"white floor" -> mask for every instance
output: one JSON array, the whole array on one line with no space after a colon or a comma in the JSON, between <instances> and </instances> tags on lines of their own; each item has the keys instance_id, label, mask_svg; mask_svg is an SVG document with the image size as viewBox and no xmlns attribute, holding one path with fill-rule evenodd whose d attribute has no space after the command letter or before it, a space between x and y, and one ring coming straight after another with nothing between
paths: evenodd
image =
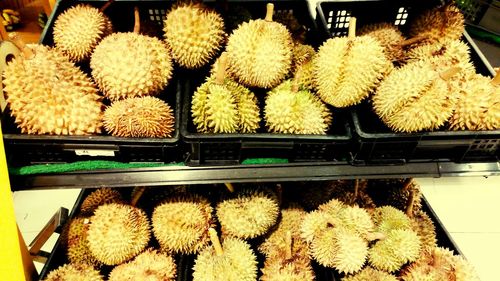
<instances>
[{"instance_id":1,"label":"white floor","mask_svg":"<svg viewBox=\"0 0 500 281\"><path fill-rule=\"evenodd\" d=\"M481 177L455 177L438 179L428 178L418 179L424 194L434 210L442 221L446 229L451 233L452 237L468 260L473 263L480 276L482 281L498 281L497 269L500 251L500 177L485 178ZM77 189L64 190L22 191L13 193L17 222L26 242L30 242L60 206L71 209L80 191ZM58 236L54 234L42 250L50 251ZM42 268L43 264L36 264L38 270Z\"/></svg>"}]
</instances>

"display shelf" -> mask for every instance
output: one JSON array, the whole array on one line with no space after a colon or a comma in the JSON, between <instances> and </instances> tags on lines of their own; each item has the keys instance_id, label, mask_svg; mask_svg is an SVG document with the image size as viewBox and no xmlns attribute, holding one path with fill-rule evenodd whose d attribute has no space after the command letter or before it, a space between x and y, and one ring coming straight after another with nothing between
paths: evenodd
<instances>
[{"instance_id":1,"label":"display shelf","mask_svg":"<svg viewBox=\"0 0 500 281\"><path fill-rule=\"evenodd\" d=\"M264 182L314 180L348 179L359 178L389 178L422 177L471 176L491 176L500 175L500 162L482 163L461 163L443 162L421 163L408 163L404 165L382 166L353 166L347 163L323 163L298 163L254 165L206 166L191 167L187 166L172 166L126 169L83 171L64 173L18 176L11 176L11 185L14 190L72 188L96 188L104 186L112 187L149 186L161 186L179 184L202 184L232 182Z\"/></svg>"}]
</instances>

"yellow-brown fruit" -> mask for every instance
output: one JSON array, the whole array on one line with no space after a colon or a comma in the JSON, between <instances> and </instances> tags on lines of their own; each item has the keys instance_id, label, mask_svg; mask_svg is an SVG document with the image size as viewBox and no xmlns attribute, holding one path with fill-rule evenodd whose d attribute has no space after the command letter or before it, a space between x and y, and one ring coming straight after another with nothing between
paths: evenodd
<instances>
[{"instance_id":1,"label":"yellow-brown fruit","mask_svg":"<svg viewBox=\"0 0 500 281\"><path fill-rule=\"evenodd\" d=\"M445 280L468 281L478 281L480 280L472 265L466 261L463 257L454 255L453 252L445 248L437 247L432 248L428 248L418 260L407 267L401 272L401 279L404 281L438 281Z\"/></svg>"},{"instance_id":2,"label":"yellow-brown fruit","mask_svg":"<svg viewBox=\"0 0 500 281\"><path fill-rule=\"evenodd\" d=\"M298 241L292 237L289 242L290 249L286 249L285 247L278 247L278 249L273 249L272 254L266 258L264 266L262 269L262 275L260 280L265 281L312 281L316 278L311 264L311 261L307 252L307 246L301 245L300 246L296 245Z\"/></svg>"},{"instance_id":3,"label":"yellow-brown fruit","mask_svg":"<svg viewBox=\"0 0 500 281\"><path fill-rule=\"evenodd\" d=\"M320 264L327 267L332 267L341 273L351 274L361 270L366 260L368 252L368 242L355 233L339 227L329 228L315 237L311 245L311 256Z\"/></svg>"},{"instance_id":4,"label":"yellow-brown fruit","mask_svg":"<svg viewBox=\"0 0 500 281\"><path fill-rule=\"evenodd\" d=\"M276 86L284 80L290 69L292 60L292 42L291 37L286 27L279 23L260 19L242 23L231 35L228 39L228 43L226 49L228 55L229 67L229 72L242 84L249 87L271 88Z\"/></svg>"},{"instance_id":5,"label":"yellow-brown fruit","mask_svg":"<svg viewBox=\"0 0 500 281\"><path fill-rule=\"evenodd\" d=\"M297 67L297 68L294 74L294 79L299 85L302 89L305 89L309 91L314 92L316 85L315 87L314 74L314 66L313 59L311 59L311 60Z\"/></svg>"},{"instance_id":6,"label":"yellow-brown fruit","mask_svg":"<svg viewBox=\"0 0 500 281\"><path fill-rule=\"evenodd\" d=\"M316 53L313 47L309 45L299 44L301 43L296 43L293 45L292 54L292 63L291 72L294 73L297 71L300 66L305 64L311 61L313 57Z\"/></svg>"},{"instance_id":7,"label":"yellow-brown fruit","mask_svg":"<svg viewBox=\"0 0 500 281\"><path fill-rule=\"evenodd\" d=\"M364 238L370 233L374 231L375 226L368 211L355 205L356 206L347 206L341 210L338 217L340 226L341 227L353 232L360 236Z\"/></svg>"},{"instance_id":8,"label":"yellow-brown fruit","mask_svg":"<svg viewBox=\"0 0 500 281\"><path fill-rule=\"evenodd\" d=\"M260 252L267 256L277 248L284 252L286 247L290 247L287 244L287 234L289 231L294 241L293 247L301 247L301 246L307 250L307 246L306 241L300 238L301 230L300 232L300 227L307 213L303 209L297 208L289 208L281 210L281 219L279 222L278 226L265 240L258 248Z\"/></svg>"},{"instance_id":9,"label":"yellow-brown fruit","mask_svg":"<svg viewBox=\"0 0 500 281\"><path fill-rule=\"evenodd\" d=\"M465 43L459 40L448 40L446 41L441 41L430 44L425 44L409 50L406 54L406 61L410 63L421 60L426 60L433 64L438 69L443 70L450 67L457 66L463 70L453 78L467 79L475 74L475 68L470 59L469 48Z\"/></svg>"},{"instance_id":10,"label":"yellow-brown fruit","mask_svg":"<svg viewBox=\"0 0 500 281\"><path fill-rule=\"evenodd\" d=\"M409 34L412 37L419 35L426 36L428 41L433 42L444 40L455 40L460 39L464 31L464 18L460 10L450 1L449 3L426 11L418 16L411 24Z\"/></svg>"},{"instance_id":11,"label":"yellow-brown fruit","mask_svg":"<svg viewBox=\"0 0 500 281\"><path fill-rule=\"evenodd\" d=\"M68 222L68 228L63 236L66 241L64 241L67 245L67 256L70 263L75 264L86 264L95 267L99 267L103 265L95 258L90 251L89 246L87 239L87 233L89 226L89 222L88 218L80 217L76 218L72 219Z\"/></svg>"},{"instance_id":12,"label":"yellow-brown fruit","mask_svg":"<svg viewBox=\"0 0 500 281\"><path fill-rule=\"evenodd\" d=\"M275 224L280 211L277 199L267 191L263 190L249 188L241 191L233 198L227 199L219 203L216 208L216 213L222 229L222 234L243 239L255 238L264 234Z\"/></svg>"},{"instance_id":13,"label":"yellow-brown fruit","mask_svg":"<svg viewBox=\"0 0 500 281\"><path fill-rule=\"evenodd\" d=\"M6 95L6 99L16 123L22 133L35 134L66 135L86 135L100 133L102 125L102 108L101 97L97 94L97 90L92 80L58 51L41 45L32 45L25 47L33 52L33 56L20 55L12 60L7 66L3 74L4 91Z\"/></svg>"},{"instance_id":14,"label":"yellow-brown fruit","mask_svg":"<svg viewBox=\"0 0 500 281\"><path fill-rule=\"evenodd\" d=\"M422 247L422 251L427 248L432 248L437 246L437 241L435 227L433 222L429 216L423 211L417 211L411 219L412 224L412 228L418 235L420 239Z\"/></svg>"},{"instance_id":15,"label":"yellow-brown fruit","mask_svg":"<svg viewBox=\"0 0 500 281\"><path fill-rule=\"evenodd\" d=\"M209 246L203 249L196 258L193 270L193 281L232 281L236 280L243 281L255 281L257 277L257 263L255 255L251 249L249 244L239 239L228 237L222 243L223 254L219 256L213 246Z\"/></svg>"},{"instance_id":16,"label":"yellow-brown fruit","mask_svg":"<svg viewBox=\"0 0 500 281\"><path fill-rule=\"evenodd\" d=\"M114 136L123 137L147 137L164 138L171 137L174 131L175 119L172 108L165 102L155 97L146 96L144 97L129 98L113 102L104 112L104 126L107 132Z\"/></svg>"},{"instance_id":17,"label":"yellow-brown fruit","mask_svg":"<svg viewBox=\"0 0 500 281\"><path fill-rule=\"evenodd\" d=\"M90 225L87 234L87 238L91 252L98 260L107 265L116 265L129 260L144 250L148 243L150 238L150 228L148 219L145 213L140 209L127 205L113 203L111 204L103 205L97 208L94 214L90 219Z\"/></svg>"},{"instance_id":18,"label":"yellow-brown fruit","mask_svg":"<svg viewBox=\"0 0 500 281\"><path fill-rule=\"evenodd\" d=\"M382 271L373 268L369 266L367 266L362 270L354 275L350 275L341 279L341 281L398 281L398 280L395 275Z\"/></svg>"},{"instance_id":19,"label":"yellow-brown fruit","mask_svg":"<svg viewBox=\"0 0 500 281\"><path fill-rule=\"evenodd\" d=\"M88 265L82 264L66 264L50 272L44 280L45 281L102 281L105 279L101 276L99 272L92 267Z\"/></svg>"},{"instance_id":20,"label":"yellow-brown fruit","mask_svg":"<svg viewBox=\"0 0 500 281\"><path fill-rule=\"evenodd\" d=\"M137 281L141 280L156 281L174 281L176 276L176 265L173 258L168 255L160 253L155 250L149 249L137 256L134 260L117 266L110 272L109 281Z\"/></svg>"},{"instance_id":21,"label":"yellow-brown fruit","mask_svg":"<svg viewBox=\"0 0 500 281\"><path fill-rule=\"evenodd\" d=\"M330 221L330 216L326 212L317 210L311 212L306 215L301 225L301 238L305 240L307 243L311 243L314 241L315 237L326 231L330 227L334 225Z\"/></svg>"},{"instance_id":22,"label":"yellow-brown fruit","mask_svg":"<svg viewBox=\"0 0 500 281\"><path fill-rule=\"evenodd\" d=\"M222 84L217 84L213 78L209 78L207 82L198 87L192 98L192 105L191 110L193 118L193 122L197 127L198 132L209 133L237 133L235 132L250 133L255 132L259 128L260 116L257 98L253 92L229 79L225 79Z\"/></svg>"},{"instance_id":23,"label":"yellow-brown fruit","mask_svg":"<svg viewBox=\"0 0 500 281\"><path fill-rule=\"evenodd\" d=\"M350 188L352 181L348 180L331 180L333 181L308 182L304 182L300 184L299 196L302 205L308 210L313 210L318 208L322 204L326 203L335 196L340 190L344 190Z\"/></svg>"},{"instance_id":24,"label":"yellow-brown fruit","mask_svg":"<svg viewBox=\"0 0 500 281\"><path fill-rule=\"evenodd\" d=\"M415 261L419 256L421 249L421 245L419 237L413 230L393 229L386 233L386 237L376 242L369 250L369 260L372 266L378 269L390 272L394 272L400 269L406 263Z\"/></svg>"},{"instance_id":25,"label":"yellow-brown fruit","mask_svg":"<svg viewBox=\"0 0 500 281\"><path fill-rule=\"evenodd\" d=\"M83 215L92 215L95 209L102 205L113 203L122 203L123 199L119 191L115 189L109 188L99 188L89 194L83 201L80 207L80 213Z\"/></svg>"},{"instance_id":26,"label":"yellow-brown fruit","mask_svg":"<svg viewBox=\"0 0 500 281\"><path fill-rule=\"evenodd\" d=\"M329 110L325 104L313 94L307 90L301 89L294 91L293 86L294 82L287 80L267 94L266 98L266 102L264 111L266 123L269 131L274 133L297 134L326 134L331 123L332 118Z\"/></svg>"},{"instance_id":27,"label":"yellow-brown fruit","mask_svg":"<svg viewBox=\"0 0 500 281\"><path fill-rule=\"evenodd\" d=\"M63 53L68 56L71 61L76 62L84 61L89 59L92 52L96 46L101 40L112 32L112 26L109 18L96 8L89 5L80 4L70 8L58 16L54 24L53 34L55 47Z\"/></svg>"},{"instance_id":28,"label":"yellow-brown fruit","mask_svg":"<svg viewBox=\"0 0 500 281\"><path fill-rule=\"evenodd\" d=\"M375 231L380 232L386 234L392 230L397 229L410 230L412 226L410 218L403 212L391 206L383 206L373 209L371 212L372 219L375 224Z\"/></svg>"},{"instance_id":29,"label":"yellow-brown fruit","mask_svg":"<svg viewBox=\"0 0 500 281\"><path fill-rule=\"evenodd\" d=\"M401 31L394 24L382 22L383 23L370 24L363 27L359 29L358 34L361 35L367 35L372 37L376 39L381 45L384 49L384 52L389 60L394 62L402 59L405 55L402 44L405 39Z\"/></svg>"},{"instance_id":30,"label":"yellow-brown fruit","mask_svg":"<svg viewBox=\"0 0 500 281\"><path fill-rule=\"evenodd\" d=\"M224 23L222 17L215 12L208 9L200 4L179 4L169 11L164 22L164 27L165 37L172 50L172 55L174 59L180 66L190 69L200 68L213 58L220 48L225 38L224 27Z\"/></svg>"},{"instance_id":31,"label":"yellow-brown fruit","mask_svg":"<svg viewBox=\"0 0 500 281\"><path fill-rule=\"evenodd\" d=\"M318 94L324 102L337 107L348 107L359 103L363 100L368 97L371 92L382 78L384 73L390 64L384 53L384 49L377 40L369 36L361 36L350 39L346 37L328 39L320 48L314 60L314 76Z\"/></svg>"},{"instance_id":32,"label":"yellow-brown fruit","mask_svg":"<svg viewBox=\"0 0 500 281\"><path fill-rule=\"evenodd\" d=\"M425 61L413 62L391 72L380 84L375 95L373 97L373 107L375 112L389 128L397 132L414 132L437 129L445 123L451 116L456 104L456 95L449 91L447 82L441 78L439 74L431 64Z\"/></svg>"},{"instance_id":33,"label":"yellow-brown fruit","mask_svg":"<svg viewBox=\"0 0 500 281\"><path fill-rule=\"evenodd\" d=\"M163 42L156 38L146 36L130 32L125 33L115 33L108 36L101 41L95 49L91 57L90 66L92 70L92 75L104 96L113 101L121 99L153 95L158 95L166 86L172 75L172 71L173 67L169 47Z\"/></svg>"},{"instance_id":34,"label":"yellow-brown fruit","mask_svg":"<svg viewBox=\"0 0 500 281\"><path fill-rule=\"evenodd\" d=\"M472 76L469 80L463 82L456 90L459 92L457 105L449 121L451 130L496 130L500 129L500 86L496 86L491 83L491 79L478 74Z\"/></svg>"},{"instance_id":35,"label":"yellow-brown fruit","mask_svg":"<svg viewBox=\"0 0 500 281\"><path fill-rule=\"evenodd\" d=\"M212 216L213 209L208 201L204 198L194 195L187 195L183 196L177 196L167 199L155 208L152 217L153 232L161 247L162 251L174 254L192 254L197 253L203 248L208 245L209 239L208 228L213 226L214 220Z\"/></svg>"}]
</instances>

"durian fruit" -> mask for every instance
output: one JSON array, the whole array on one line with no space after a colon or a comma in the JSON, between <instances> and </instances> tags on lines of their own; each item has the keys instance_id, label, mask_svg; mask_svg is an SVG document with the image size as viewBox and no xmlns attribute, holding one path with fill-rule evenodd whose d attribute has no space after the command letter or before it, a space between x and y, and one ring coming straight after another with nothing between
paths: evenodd
<instances>
[{"instance_id":1,"label":"durian fruit","mask_svg":"<svg viewBox=\"0 0 500 281\"><path fill-rule=\"evenodd\" d=\"M172 55L175 61L181 66L185 68L192 69L200 68L213 58L221 46L225 38L224 27L224 23L222 17L217 13L200 4L183 3L173 7L167 14L164 23L165 38L172 50Z\"/></svg>"},{"instance_id":2,"label":"durian fruit","mask_svg":"<svg viewBox=\"0 0 500 281\"><path fill-rule=\"evenodd\" d=\"M243 281L255 281L257 278L257 264L256 257L249 245L246 242L236 238L228 237L223 241L222 246L215 231L212 227L209 231L212 245L205 248L200 252L196 258L193 268L193 281L232 281L236 280Z\"/></svg>"},{"instance_id":3,"label":"durian fruit","mask_svg":"<svg viewBox=\"0 0 500 281\"><path fill-rule=\"evenodd\" d=\"M111 281L133 281L137 280L160 281L172 281L176 280L176 273L177 271L175 261L171 256L161 253L156 250L148 249L136 257L131 261L117 266L110 272L108 280Z\"/></svg>"},{"instance_id":4,"label":"durian fruit","mask_svg":"<svg viewBox=\"0 0 500 281\"><path fill-rule=\"evenodd\" d=\"M68 57L73 63L81 62L89 59L91 54L96 46L101 40L112 32L112 25L108 17L100 10L89 5L83 4L79 4L70 8L59 15L55 21L53 31L53 35L55 47Z\"/></svg>"},{"instance_id":5,"label":"durian fruit","mask_svg":"<svg viewBox=\"0 0 500 281\"><path fill-rule=\"evenodd\" d=\"M366 191L368 185L368 181L362 180L356 179L358 180L349 181L352 183L346 188L340 189L335 193L334 198L338 199L348 205L355 206L355 205L359 206L363 208L375 208L375 205L373 201Z\"/></svg>"},{"instance_id":6,"label":"durian fruit","mask_svg":"<svg viewBox=\"0 0 500 281\"><path fill-rule=\"evenodd\" d=\"M220 224L223 235L244 239L251 239L265 234L276 222L280 211L278 201L276 196L271 190L262 188L247 188L239 191L230 198L224 200L217 204L216 210L216 214Z\"/></svg>"},{"instance_id":7,"label":"durian fruit","mask_svg":"<svg viewBox=\"0 0 500 281\"><path fill-rule=\"evenodd\" d=\"M324 232L334 225L331 221L330 217L325 211L316 210L307 214L304 219L301 225L301 237L309 244L311 244L317 236ZM333 201L343 204L339 201Z\"/></svg>"},{"instance_id":8,"label":"durian fruit","mask_svg":"<svg viewBox=\"0 0 500 281\"><path fill-rule=\"evenodd\" d=\"M314 77L314 67L313 58L305 63L297 67L297 69L294 74L294 79L296 79L298 83L300 88L308 90L312 92L314 92L316 87Z\"/></svg>"},{"instance_id":9,"label":"durian fruit","mask_svg":"<svg viewBox=\"0 0 500 281\"><path fill-rule=\"evenodd\" d=\"M460 39L464 31L464 17L461 12L453 3L453 1L447 1L449 2L439 7L436 7L420 14L415 19L410 25L409 35L412 37L418 35L427 37L427 41L431 42L435 42L443 40L455 40Z\"/></svg>"},{"instance_id":10,"label":"durian fruit","mask_svg":"<svg viewBox=\"0 0 500 281\"><path fill-rule=\"evenodd\" d=\"M103 265L92 254L89 248L89 244L87 240L87 233L89 226L89 219L84 217L77 217L70 220L67 224L67 229L65 229L62 236L66 245L66 251L69 262L73 264L86 264L97 268Z\"/></svg>"},{"instance_id":11,"label":"durian fruit","mask_svg":"<svg viewBox=\"0 0 500 281\"><path fill-rule=\"evenodd\" d=\"M403 281L418 281L425 280L432 281L445 280L468 281L478 281L480 280L472 265L466 261L463 257L454 255L453 252L445 248L437 247L427 249L423 255L415 262L411 264L402 271L400 276Z\"/></svg>"},{"instance_id":12,"label":"durian fruit","mask_svg":"<svg viewBox=\"0 0 500 281\"><path fill-rule=\"evenodd\" d=\"M333 181L308 182L304 182L300 184L298 194L299 192L300 203L308 210L315 210L321 205L331 200L340 190L344 190L348 189L351 185L352 181L348 180L331 180Z\"/></svg>"},{"instance_id":13,"label":"durian fruit","mask_svg":"<svg viewBox=\"0 0 500 281\"><path fill-rule=\"evenodd\" d=\"M391 72L380 84L373 98L373 107L375 112L388 127L394 131L399 132L414 132L437 129L445 123L451 116L456 104L456 94L450 92L446 81L462 69L455 67L451 68L439 73L437 72L432 64L426 61L419 61L404 66Z\"/></svg>"},{"instance_id":14,"label":"durian fruit","mask_svg":"<svg viewBox=\"0 0 500 281\"><path fill-rule=\"evenodd\" d=\"M341 281L398 281L397 277L395 275L388 273L387 272L375 269L369 266L368 266L356 274L347 276L342 278Z\"/></svg>"},{"instance_id":15,"label":"durian fruit","mask_svg":"<svg viewBox=\"0 0 500 281\"><path fill-rule=\"evenodd\" d=\"M116 265L128 261L144 250L150 239L150 228L148 219L145 213L141 210L132 206L121 204L114 203L103 205L97 208L94 214L90 219L90 225L87 234L87 238L90 250L95 257L101 262L107 265Z\"/></svg>"},{"instance_id":16,"label":"durian fruit","mask_svg":"<svg viewBox=\"0 0 500 281\"><path fill-rule=\"evenodd\" d=\"M245 133L255 133L260 126L260 113L257 99L254 93L226 77L227 59L227 55L223 53L216 64L216 70L207 81L197 88L192 98L191 107L193 122L197 128L198 132L207 133L234 133L238 132Z\"/></svg>"},{"instance_id":17,"label":"durian fruit","mask_svg":"<svg viewBox=\"0 0 500 281\"><path fill-rule=\"evenodd\" d=\"M367 35L375 38L381 45L384 49L384 52L389 60L393 62L399 61L404 58L405 54L402 43L405 41L405 38L400 30L393 24L384 22L366 25L360 28L358 32L360 36Z\"/></svg>"},{"instance_id":18,"label":"durian fruit","mask_svg":"<svg viewBox=\"0 0 500 281\"><path fill-rule=\"evenodd\" d=\"M102 205L113 203L122 203L124 202L120 192L115 189L109 188L99 188L92 192L85 198L80 206L80 215L92 215L95 209Z\"/></svg>"},{"instance_id":19,"label":"durian fruit","mask_svg":"<svg viewBox=\"0 0 500 281\"><path fill-rule=\"evenodd\" d=\"M457 90L459 94L457 105L449 121L450 129L455 130L496 130L500 129L500 87L498 82L482 75L475 74L468 80L461 83ZM495 76L500 78L500 73Z\"/></svg>"},{"instance_id":20,"label":"durian fruit","mask_svg":"<svg viewBox=\"0 0 500 281\"><path fill-rule=\"evenodd\" d=\"M299 88L308 90L313 92L315 88L314 81L313 62L313 58L316 54L316 52L312 46L298 43L295 43L292 52L293 57L291 71L293 78L299 86Z\"/></svg>"},{"instance_id":21,"label":"durian fruit","mask_svg":"<svg viewBox=\"0 0 500 281\"><path fill-rule=\"evenodd\" d=\"M266 97L266 102L264 112L264 117L266 121L266 126L269 132L275 133L296 134L326 134L332 121L332 117L330 112L326 105L322 103L320 99L306 89L299 89L298 85L295 81L287 80L280 85L269 92Z\"/></svg>"},{"instance_id":22,"label":"durian fruit","mask_svg":"<svg viewBox=\"0 0 500 281\"><path fill-rule=\"evenodd\" d=\"M419 236L413 230L399 229L393 229L385 233L386 236L383 239L376 242L369 250L369 255L368 259L371 265L380 270L384 270L390 272L394 272L400 269L406 263L415 261L419 256L421 249L421 244Z\"/></svg>"},{"instance_id":23,"label":"durian fruit","mask_svg":"<svg viewBox=\"0 0 500 281\"><path fill-rule=\"evenodd\" d=\"M435 227L433 222L429 216L423 211L415 212L411 218L412 225L412 229L417 233L419 237L421 242L421 247L423 251L428 248L432 248L437 246L437 241Z\"/></svg>"},{"instance_id":24,"label":"durian fruit","mask_svg":"<svg viewBox=\"0 0 500 281\"><path fill-rule=\"evenodd\" d=\"M373 221L375 225L375 231L380 232L386 234L390 231L394 229L401 229L408 230L412 229L412 224L410 218L402 211L395 208L391 206L382 206L371 210L371 216Z\"/></svg>"},{"instance_id":25,"label":"durian fruit","mask_svg":"<svg viewBox=\"0 0 500 281\"><path fill-rule=\"evenodd\" d=\"M149 96L144 97L128 98L123 100L119 100L112 103L111 106L107 107L104 113L104 127L108 133L114 136L123 137L137 137L166 138L171 137L174 131L175 119L172 108L165 102L158 98Z\"/></svg>"},{"instance_id":26,"label":"durian fruit","mask_svg":"<svg viewBox=\"0 0 500 281\"><path fill-rule=\"evenodd\" d=\"M153 95L158 95L166 86L172 75L173 66L169 48L165 43L156 38L139 34L140 26L139 12L137 8L135 10L135 21L134 32L118 33L111 34L102 40L97 46L92 54L90 62L90 66L92 70L92 75L103 95L112 101L121 99Z\"/></svg>"},{"instance_id":27,"label":"durian fruit","mask_svg":"<svg viewBox=\"0 0 500 281\"><path fill-rule=\"evenodd\" d=\"M316 53L313 47L312 46L298 43L294 43L292 51L292 61L291 72L296 72L300 66L312 60L312 59Z\"/></svg>"},{"instance_id":28,"label":"durian fruit","mask_svg":"<svg viewBox=\"0 0 500 281\"><path fill-rule=\"evenodd\" d=\"M394 207L410 216L411 213L406 212L411 203L412 212L416 213L420 211L422 206L422 193L418 184L413 179L409 178L407 179L394 179L372 180L368 181L368 186L366 191L377 206L384 206L388 205Z\"/></svg>"},{"instance_id":29,"label":"durian fruit","mask_svg":"<svg viewBox=\"0 0 500 281\"><path fill-rule=\"evenodd\" d=\"M44 280L45 281L104 281L104 279L97 270L90 266L85 264L65 264L54 270L50 272Z\"/></svg>"},{"instance_id":30,"label":"durian fruit","mask_svg":"<svg viewBox=\"0 0 500 281\"><path fill-rule=\"evenodd\" d=\"M387 58L384 53L384 49L378 41L370 36L363 36L355 37L355 18L351 17L348 37L332 38L323 43L314 59L314 74L317 93L324 102L337 107L345 107L356 105L369 96L369 95L392 64Z\"/></svg>"},{"instance_id":31,"label":"durian fruit","mask_svg":"<svg viewBox=\"0 0 500 281\"><path fill-rule=\"evenodd\" d=\"M265 19L252 20L241 24L231 35L228 39L226 50L228 55L229 67L229 72L236 77L238 82L249 87L271 88L276 86L284 80L290 69L292 61L292 42L291 37L286 27L279 23L272 21L272 17L274 5L270 3L267 7L267 13Z\"/></svg>"},{"instance_id":32,"label":"durian fruit","mask_svg":"<svg viewBox=\"0 0 500 281\"><path fill-rule=\"evenodd\" d=\"M174 196L165 200L155 208L152 217L153 232L161 247L162 251L174 254L192 254L197 253L207 245L209 241L208 228L213 226L214 222L212 215L213 209L208 201L200 196L192 194L190 195L184 195Z\"/></svg>"},{"instance_id":33,"label":"durian fruit","mask_svg":"<svg viewBox=\"0 0 500 281\"><path fill-rule=\"evenodd\" d=\"M35 134L66 135L86 135L100 133L102 125L102 106L101 99L93 82L63 54L56 50L40 45L31 45L23 48L24 53L13 59L6 67L3 76L4 91L6 95L6 100L17 125L22 133ZM12 38L18 36L11 34Z\"/></svg>"}]
</instances>

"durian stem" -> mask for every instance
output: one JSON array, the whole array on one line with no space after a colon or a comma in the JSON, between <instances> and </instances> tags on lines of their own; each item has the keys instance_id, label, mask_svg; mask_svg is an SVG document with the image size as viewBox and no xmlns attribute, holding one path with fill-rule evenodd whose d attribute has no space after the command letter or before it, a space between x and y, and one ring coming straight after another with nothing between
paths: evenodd
<instances>
[{"instance_id":1,"label":"durian stem","mask_svg":"<svg viewBox=\"0 0 500 281\"><path fill-rule=\"evenodd\" d=\"M219 238L217 232L214 228L209 228L209 233L210 239L214 247L216 254L219 256L223 255L224 252L223 251Z\"/></svg>"},{"instance_id":2,"label":"durian stem","mask_svg":"<svg viewBox=\"0 0 500 281\"><path fill-rule=\"evenodd\" d=\"M224 183L224 184L229 192L233 193L235 191L234 189L234 185L233 187L232 183Z\"/></svg>"},{"instance_id":3,"label":"durian stem","mask_svg":"<svg viewBox=\"0 0 500 281\"><path fill-rule=\"evenodd\" d=\"M132 206L136 206L138 202L144 193L146 189L146 187L137 187L135 192L133 198L131 198L130 205Z\"/></svg>"},{"instance_id":4,"label":"durian stem","mask_svg":"<svg viewBox=\"0 0 500 281\"><path fill-rule=\"evenodd\" d=\"M104 4L99 10L100 12L104 12L114 1L115 0L110 0Z\"/></svg>"},{"instance_id":5,"label":"durian stem","mask_svg":"<svg viewBox=\"0 0 500 281\"><path fill-rule=\"evenodd\" d=\"M224 84L224 82L226 74L227 63L228 59L227 57L227 53L223 52L225 53L222 53L218 61L216 72L216 76L215 81L216 84L220 85Z\"/></svg>"},{"instance_id":6,"label":"durian stem","mask_svg":"<svg viewBox=\"0 0 500 281\"><path fill-rule=\"evenodd\" d=\"M134 8L134 19L135 19L133 32L135 33L139 33L140 31L140 16L139 9L136 5Z\"/></svg>"},{"instance_id":7,"label":"durian stem","mask_svg":"<svg viewBox=\"0 0 500 281\"><path fill-rule=\"evenodd\" d=\"M266 12L265 21L271 22L273 21L274 5L273 3L268 3L266 7Z\"/></svg>"},{"instance_id":8,"label":"durian stem","mask_svg":"<svg viewBox=\"0 0 500 281\"><path fill-rule=\"evenodd\" d=\"M408 199L406 210L406 215L410 218L414 217L413 216L413 208L414 210L415 195L416 191L413 187L411 190L410 188Z\"/></svg>"},{"instance_id":9,"label":"durian stem","mask_svg":"<svg viewBox=\"0 0 500 281\"><path fill-rule=\"evenodd\" d=\"M498 69L495 76L492 80L491 83L495 86L499 86L500 84L500 69Z\"/></svg>"},{"instance_id":10,"label":"durian stem","mask_svg":"<svg viewBox=\"0 0 500 281\"><path fill-rule=\"evenodd\" d=\"M25 57L25 58L29 59L33 57L35 54L32 49L27 47L24 41L22 40L17 32L13 32L8 35L12 43L16 45L23 53Z\"/></svg>"},{"instance_id":11,"label":"durian stem","mask_svg":"<svg viewBox=\"0 0 500 281\"><path fill-rule=\"evenodd\" d=\"M367 233L366 235L366 239L371 242L371 241L382 240L386 238L386 237L383 233L377 232L373 232L371 233Z\"/></svg>"},{"instance_id":12,"label":"durian stem","mask_svg":"<svg viewBox=\"0 0 500 281\"><path fill-rule=\"evenodd\" d=\"M409 188L413 182L413 178L408 178L403 182L403 186L402 189L405 190Z\"/></svg>"},{"instance_id":13,"label":"durian stem","mask_svg":"<svg viewBox=\"0 0 500 281\"><path fill-rule=\"evenodd\" d=\"M428 39L430 37L427 35L418 35L409 39L404 40L401 44L402 48L410 46L414 44L419 43L423 41Z\"/></svg>"},{"instance_id":14,"label":"durian stem","mask_svg":"<svg viewBox=\"0 0 500 281\"><path fill-rule=\"evenodd\" d=\"M359 195L359 186L360 180L358 179L355 180L354 189L354 202L352 203L356 202L357 199Z\"/></svg>"},{"instance_id":15,"label":"durian stem","mask_svg":"<svg viewBox=\"0 0 500 281\"><path fill-rule=\"evenodd\" d=\"M356 17L351 17L349 23L348 34L348 38L352 39L356 37L356 24L357 20Z\"/></svg>"},{"instance_id":16,"label":"durian stem","mask_svg":"<svg viewBox=\"0 0 500 281\"><path fill-rule=\"evenodd\" d=\"M281 184L279 182L276 186L276 194L277 192L279 206L281 206L283 201L283 188Z\"/></svg>"},{"instance_id":17,"label":"durian stem","mask_svg":"<svg viewBox=\"0 0 500 281\"><path fill-rule=\"evenodd\" d=\"M452 67L440 73L439 74L440 78L446 81L448 80L456 74L462 71L462 68L460 67Z\"/></svg>"},{"instance_id":18,"label":"durian stem","mask_svg":"<svg viewBox=\"0 0 500 281\"><path fill-rule=\"evenodd\" d=\"M299 91L299 87L301 76L301 74L300 73L296 73L296 74L292 82L292 89L291 89L293 93L297 93Z\"/></svg>"},{"instance_id":19,"label":"durian stem","mask_svg":"<svg viewBox=\"0 0 500 281\"><path fill-rule=\"evenodd\" d=\"M288 260L292 258L292 254L293 244L292 234L291 231L287 231L285 239L286 247L286 259Z\"/></svg>"}]
</instances>

